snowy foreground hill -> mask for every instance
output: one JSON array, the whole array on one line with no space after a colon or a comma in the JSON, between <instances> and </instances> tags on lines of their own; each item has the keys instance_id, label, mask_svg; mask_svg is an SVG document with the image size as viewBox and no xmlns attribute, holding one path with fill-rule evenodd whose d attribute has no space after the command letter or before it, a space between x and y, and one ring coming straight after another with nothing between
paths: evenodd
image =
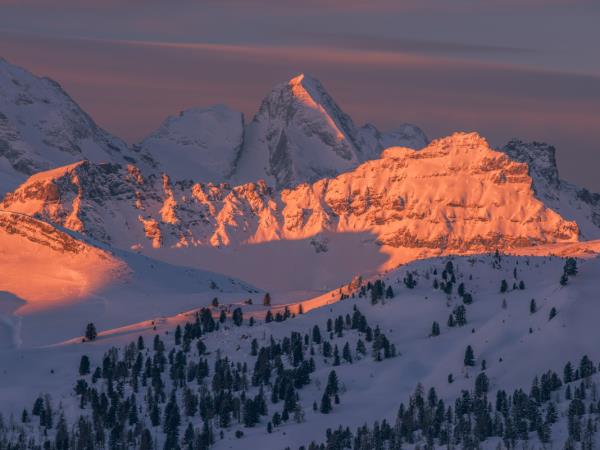
<instances>
[{"instance_id":1,"label":"snowy foreground hill","mask_svg":"<svg viewBox=\"0 0 600 450\"><path fill-rule=\"evenodd\" d=\"M0 441L36 445L48 444L88 448L109 447L124 442L134 448L167 448L175 442L190 448L316 448L312 442L331 448L414 448L418 447L485 448L554 448L587 446L597 441L598 402L596 382L600 353L597 344L597 292L600 262L595 258L565 264L564 257L487 255L425 259L369 280L357 280L321 297L320 307L310 310L298 304L263 306L261 294L251 294L201 309L101 332L91 343L78 338L47 347L2 352L1 394L4 414Z\"/></svg>"}]
</instances>

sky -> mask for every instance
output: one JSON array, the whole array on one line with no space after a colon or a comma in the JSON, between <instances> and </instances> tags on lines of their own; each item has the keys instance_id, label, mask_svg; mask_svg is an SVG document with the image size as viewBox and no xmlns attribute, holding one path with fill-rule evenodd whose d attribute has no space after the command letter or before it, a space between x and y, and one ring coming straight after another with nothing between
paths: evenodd
<instances>
[{"instance_id":1,"label":"sky","mask_svg":"<svg viewBox=\"0 0 600 450\"><path fill-rule=\"evenodd\" d=\"M223 103L243 112L249 121L272 86L305 72L320 80L342 108L360 125L369 122L386 131L406 121L419 125L431 139L459 131L478 131L497 147L514 137L555 144L561 177L600 192L600 0L309 0L0 0L0 55L15 64L57 80L100 125L133 144L157 128L166 117L188 108Z\"/></svg>"}]
</instances>

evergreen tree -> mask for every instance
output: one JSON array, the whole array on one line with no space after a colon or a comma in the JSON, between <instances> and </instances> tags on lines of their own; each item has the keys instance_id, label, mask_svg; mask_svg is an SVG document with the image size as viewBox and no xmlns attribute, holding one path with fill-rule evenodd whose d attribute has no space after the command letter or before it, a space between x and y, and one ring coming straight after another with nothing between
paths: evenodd
<instances>
[{"instance_id":1,"label":"evergreen tree","mask_svg":"<svg viewBox=\"0 0 600 450\"><path fill-rule=\"evenodd\" d=\"M353 361L352 359L350 347L348 342L347 341L343 348L342 353L342 358L346 361L350 363L354 362Z\"/></svg>"},{"instance_id":2,"label":"evergreen tree","mask_svg":"<svg viewBox=\"0 0 600 450\"><path fill-rule=\"evenodd\" d=\"M577 275L578 271L577 266L577 261L573 258L571 257L566 260L564 267L564 274L568 276L573 276Z\"/></svg>"},{"instance_id":3,"label":"evergreen tree","mask_svg":"<svg viewBox=\"0 0 600 450\"><path fill-rule=\"evenodd\" d=\"M69 433L67 427L66 421L64 415L61 415L57 427L55 439L55 450L69 450Z\"/></svg>"},{"instance_id":4,"label":"evergreen tree","mask_svg":"<svg viewBox=\"0 0 600 450\"><path fill-rule=\"evenodd\" d=\"M362 355L366 355L367 349L366 351L366 347L364 343L360 338L357 342L356 347L356 351L357 353Z\"/></svg>"},{"instance_id":5,"label":"evergreen tree","mask_svg":"<svg viewBox=\"0 0 600 450\"><path fill-rule=\"evenodd\" d=\"M232 314L232 318L235 325L237 326L241 326L243 322L243 314L242 309L238 307L239 308L235 308Z\"/></svg>"},{"instance_id":6,"label":"evergreen tree","mask_svg":"<svg viewBox=\"0 0 600 450\"><path fill-rule=\"evenodd\" d=\"M174 335L175 339L175 345L181 345L182 331L181 326L179 325L177 325Z\"/></svg>"},{"instance_id":7,"label":"evergreen tree","mask_svg":"<svg viewBox=\"0 0 600 450\"><path fill-rule=\"evenodd\" d=\"M86 354L81 357L79 368L79 375L84 376L90 373L90 363L89 358Z\"/></svg>"},{"instance_id":8,"label":"evergreen tree","mask_svg":"<svg viewBox=\"0 0 600 450\"><path fill-rule=\"evenodd\" d=\"M462 296L463 302L464 304L468 305L472 304L473 300L472 294L467 292Z\"/></svg>"},{"instance_id":9,"label":"evergreen tree","mask_svg":"<svg viewBox=\"0 0 600 450\"><path fill-rule=\"evenodd\" d=\"M328 414L331 412L332 408L331 400L327 392L324 392L323 396L322 397L320 406L319 411L323 414Z\"/></svg>"},{"instance_id":10,"label":"evergreen tree","mask_svg":"<svg viewBox=\"0 0 600 450\"><path fill-rule=\"evenodd\" d=\"M464 305L458 305L453 311L455 323L459 326L463 326L466 325L467 321L466 314L466 309Z\"/></svg>"},{"instance_id":11,"label":"evergreen tree","mask_svg":"<svg viewBox=\"0 0 600 450\"><path fill-rule=\"evenodd\" d=\"M270 293L266 292L263 298L263 306L271 307L271 298Z\"/></svg>"},{"instance_id":12,"label":"evergreen tree","mask_svg":"<svg viewBox=\"0 0 600 450\"><path fill-rule=\"evenodd\" d=\"M475 394L477 397L481 397L488 393L489 385L489 380L485 372L481 372L476 378L475 383Z\"/></svg>"},{"instance_id":13,"label":"evergreen tree","mask_svg":"<svg viewBox=\"0 0 600 450\"><path fill-rule=\"evenodd\" d=\"M144 428L141 435L140 440L139 450L153 450L153 442L151 432L146 428Z\"/></svg>"},{"instance_id":14,"label":"evergreen tree","mask_svg":"<svg viewBox=\"0 0 600 450\"><path fill-rule=\"evenodd\" d=\"M530 313L531 314L533 314L537 312L537 306L535 300L536 299L531 299L529 307Z\"/></svg>"},{"instance_id":15,"label":"evergreen tree","mask_svg":"<svg viewBox=\"0 0 600 450\"><path fill-rule=\"evenodd\" d=\"M328 396L332 396L338 394L339 388L339 382L337 374L335 370L331 370L328 376L328 379L326 387L325 392Z\"/></svg>"},{"instance_id":16,"label":"evergreen tree","mask_svg":"<svg viewBox=\"0 0 600 450\"><path fill-rule=\"evenodd\" d=\"M318 325L314 325L313 329L312 330L312 341L316 344L318 345L319 344L322 342L320 329L319 329Z\"/></svg>"},{"instance_id":17,"label":"evergreen tree","mask_svg":"<svg viewBox=\"0 0 600 450\"><path fill-rule=\"evenodd\" d=\"M506 280L503 279L501 282L500 292L503 293L507 292L508 288L508 284L507 284Z\"/></svg>"},{"instance_id":18,"label":"evergreen tree","mask_svg":"<svg viewBox=\"0 0 600 450\"><path fill-rule=\"evenodd\" d=\"M440 329L439 325L435 320L432 324L431 332L431 336L439 336L440 334Z\"/></svg>"},{"instance_id":19,"label":"evergreen tree","mask_svg":"<svg viewBox=\"0 0 600 450\"><path fill-rule=\"evenodd\" d=\"M475 362L473 348L469 345L468 345L465 351L464 361L464 365L467 366L471 367L475 366Z\"/></svg>"},{"instance_id":20,"label":"evergreen tree","mask_svg":"<svg viewBox=\"0 0 600 450\"><path fill-rule=\"evenodd\" d=\"M180 415L179 408L175 395L175 390L171 394L169 401L166 406L164 413L163 430L167 436L171 435L176 438L178 436L181 419Z\"/></svg>"},{"instance_id":21,"label":"evergreen tree","mask_svg":"<svg viewBox=\"0 0 600 450\"><path fill-rule=\"evenodd\" d=\"M394 296L394 292L391 285L388 285L388 287L386 289L385 297L389 299L393 298Z\"/></svg>"},{"instance_id":22,"label":"evergreen tree","mask_svg":"<svg viewBox=\"0 0 600 450\"><path fill-rule=\"evenodd\" d=\"M408 272L403 280L405 285L407 288L412 289L415 287L416 287L417 283L413 276L411 272Z\"/></svg>"},{"instance_id":23,"label":"evergreen tree","mask_svg":"<svg viewBox=\"0 0 600 450\"><path fill-rule=\"evenodd\" d=\"M96 327L95 327L94 323L88 323L85 330L85 339L88 341L92 341L96 339L97 335Z\"/></svg>"},{"instance_id":24,"label":"evergreen tree","mask_svg":"<svg viewBox=\"0 0 600 450\"><path fill-rule=\"evenodd\" d=\"M563 380L565 384L569 383L574 380L573 379L573 370L571 362L567 362L563 370Z\"/></svg>"},{"instance_id":25,"label":"evergreen tree","mask_svg":"<svg viewBox=\"0 0 600 450\"><path fill-rule=\"evenodd\" d=\"M447 326L449 327L453 327L457 324L455 324L454 315L452 314L450 314L447 322Z\"/></svg>"},{"instance_id":26,"label":"evergreen tree","mask_svg":"<svg viewBox=\"0 0 600 450\"><path fill-rule=\"evenodd\" d=\"M549 314L549 320L551 320L557 315L557 311L555 307L552 307Z\"/></svg>"}]
</instances>

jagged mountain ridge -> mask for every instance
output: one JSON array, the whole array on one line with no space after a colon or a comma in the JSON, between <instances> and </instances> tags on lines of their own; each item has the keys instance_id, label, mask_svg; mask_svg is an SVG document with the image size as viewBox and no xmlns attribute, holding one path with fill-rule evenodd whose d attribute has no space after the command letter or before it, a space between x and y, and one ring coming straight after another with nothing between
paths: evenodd
<instances>
[{"instance_id":1,"label":"jagged mountain ridge","mask_svg":"<svg viewBox=\"0 0 600 450\"><path fill-rule=\"evenodd\" d=\"M231 182L237 184L265 179L268 184L279 189L337 174L352 169L360 163L377 157L385 147L396 145L420 148L428 143L427 137L417 126L404 124L389 133L382 133L370 124L358 129L348 115L344 113L318 80L306 75L301 75L277 86L264 99L258 112L249 124L245 124L243 115L223 105L191 109L166 119L157 130L131 148L123 141L100 128L54 80L39 77L0 58L0 193L13 189L30 175L85 159L92 161L142 165L158 174L165 173L175 179L191 179L204 182Z\"/></svg>"},{"instance_id":2,"label":"jagged mountain ridge","mask_svg":"<svg viewBox=\"0 0 600 450\"><path fill-rule=\"evenodd\" d=\"M436 141L421 151L398 147L387 149L379 159L366 162L350 172L278 192L263 181L236 186L172 181L168 176L146 175L133 165L124 168L118 165L83 162L35 175L18 189L4 198L1 208L37 216L122 248L134 248L154 255L153 249L212 248L239 248L248 245L279 241L308 241L316 253L328 252L329 236L362 233L370 236L368 245L383 249L401 262L414 257L414 252L425 254L484 252L494 248L506 249L561 242L577 242L579 235L578 224L564 219L536 198L526 164L513 161L504 153L492 150L484 139L474 133L459 133Z\"/></svg>"},{"instance_id":3,"label":"jagged mountain ridge","mask_svg":"<svg viewBox=\"0 0 600 450\"><path fill-rule=\"evenodd\" d=\"M130 150L119 140L120 152L90 152L73 153L72 158L86 158L89 162L74 162L34 176L3 203L12 210L35 214L118 247L171 254L170 262L177 262L178 248L238 248L273 242L293 242L321 255L337 244L332 237L352 234L372 252L385 251L394 264L446 252L465 252L495 249L503 239L505 248L578 239L600 238L600 209L598 196L559 179L553 148L544 144L513 141L502 149L510 158L527 163L537 198L569 221L577 221L578 231L570 224L553 229L524 222L522 231L512 225L520 220L539 220L510 210L493 219L476 214L497 205L491 196L469 212L456 216L453 208L464 204L465 197L455 198L455 185L477 174L460 162L454 185L437 186L437 176L426 176L410 187L416 209L406 208L402 201L393 197L405 174L396 179L388 178L390 155L411 154L405 161L419 161L417 153L390 149L379 159L382 148L401 143L416 149L427 143L427 137L413 125L402 125L389 134L382 133L370 124L358 129L316 79L303 75L277 86L263 101L260 110L251 123L245 125L243 115L224 106L191 109L166 120L158 131ZM79 118L102 137L110 136L98 128L56 84L4 63L16 77L9 86L33 86L37 89L56 89L59 100L46 103L42 94L32 97L45 114ZM479 188L460 187L459 195L479 195ZM63 138L70 142L70 134L81 134L66 126ZM489 151L489 146L474 139L471 146ZM450 159L435 170L453 169ZM530 181L522 180L527 197L531 192ZM180 262L186 264L203 258L196 256ZM480 224L497 221L489 230ZM341 200L335 189L348 192ZM18 81L21 77L31 77L29 84ZM45 160L43 167L60 164ZM443 205L442 212L434 207L436 202ZM28 125L26 118L19 116L23 126ZM368 190L377 185L375 196ZM60 109L67 104L69 115ZM41 125L48 125L42 113ZM438 193L428 192L435 185ZM521 197L510 200L519 204ZM340 171L346 176L338 181ZM486 186L498 184L488 180Z\"/></svg>"},{"instance_id":4,"label":"jagged mountain ridge","mask_svg":"<svg viewBox=\"0 0 600 450\"><path fill-rule=\"evenodd\" d=\"M508 156L517 161L527 163L537 197L548 206L569 220L575 220L579 225L582 238L587 239L600 239L600 194L592 193L585 188L581 188L560 178L555 154L557 150L552 146L544 143L536 142L527 143L517 139L512 139L502 149Z\"/></svg>"},{"instance_id":5,"label":"jagged mountain ridge","mask_svg":"<svg viewBox=\"0 0 600 450\"><path fill-rule=\"evenodd\" d=\"M184 111L177 117L169 117L158 130L135 146L153 156L171 177L178 179L186 178L204 182L228 182L239 184L264 179L268 185L281 189L335 175L352 169L362 162L376 158L384 148L392 145L422 148L429 142L423 131L414 125L404 124L389 133L382 133L370 124L358 129L352 120L337 104L319 81L303 74L276 86L263 100L258 112L250 123L244 124L243 115L221 105L205 109ZM193 164L182 164L189 161Z\"/></svg>"},{"instance_id":6,"label":"jagged mountain ridge","mask_svg":"<svg viewBox=\"0 0 600 450\"><path fill-rule=\"evenodd\" d=\"M141 163L140 156L131 151L125 142L111 135L96 124L61 87L58 83L50 79L39 77L0 58L0 193L13 189L32 174L84 159L95 161L111 161L121 163Z\"/></svg>"}]
</instances>

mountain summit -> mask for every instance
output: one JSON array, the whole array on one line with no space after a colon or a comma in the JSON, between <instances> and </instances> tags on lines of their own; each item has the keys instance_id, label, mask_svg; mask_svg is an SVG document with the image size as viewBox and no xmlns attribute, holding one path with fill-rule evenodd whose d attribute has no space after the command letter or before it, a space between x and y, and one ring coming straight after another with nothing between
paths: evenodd
<instances>
[{"instance_id":1,"label":"mountain summit","mask_svg":"<svg viewBox=\"0 0 600 450\"><path fill-rule=\"evenodd\" d=\"M318 80L303 74L277 86L266 96L252 121L246 125L243 114L222 105L189 109L166 119L157 130L132 147L99 127L55 81L37 76L4 60L0 61L0 193L12 190L32 174L82 160L142 166L158 174L165 173L173 178L215 183L228 182L237 184L264 179L268 185L281 189L348 171L367 160L377 158L385 147L399 145L419 149L429 142L419 127L405 124L390 133L382 133L370 124L358 129L352 120L337 104Z\"/></svg>"},{"instance_id":2,"label":"mountain summit","mask_svg":"<svg viewBox=\"0 0 600 450\"><path fill-rule=\"evenodd\" d=\"M58 83L47 78L37 77L26 70L10 64L6 60L0 59L0 193L14 188L32 174L84 159L95 161L110 161L122 163L136 162L139 157L131 152L123 141L111 135L96 124L61 87Z\"/></svg>"},{"instance_id":3,"label":"mountain summit","mask_svg":"<svg viewBox=\"0 0 600 450\"><path fill-rule=\"evenodd\" d=\"M268 185L280 189L338 174L352 169L362 162L378 157L382 149L393 144L419 149L429 143L423 132L416 126L405 124L389 134L381 133L371 124L358 129L350 118L337 104L318 80L302 73L285 83L278 84L263 100L258 112L246 126L242 114L222 105L185 111L178 116L168 118L158 130L139 143L136 148L149 154L159 163L161 169L175 179L183 178L216 183L227 181L238 184L264 179Z\"/></svg>"}]
</instances>

